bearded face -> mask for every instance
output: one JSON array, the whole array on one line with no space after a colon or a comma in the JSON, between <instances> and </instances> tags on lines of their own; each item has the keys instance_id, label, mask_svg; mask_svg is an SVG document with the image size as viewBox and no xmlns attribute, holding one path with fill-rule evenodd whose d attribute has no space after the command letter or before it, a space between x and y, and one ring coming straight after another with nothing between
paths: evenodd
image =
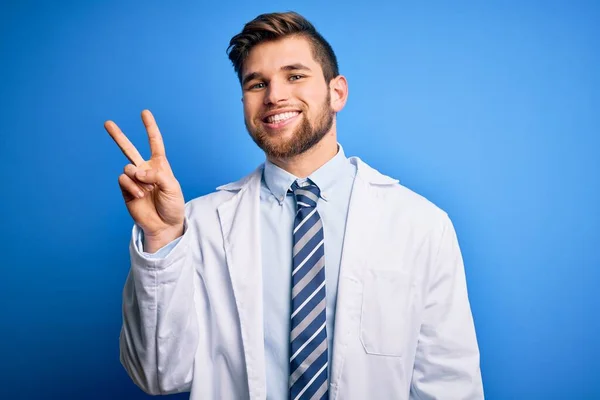
<instances>
[{"instance_id":1,"label":"bearded face","mask_svg":"<svg viewBox=\"0 0 600 400\"><path fill-rule=\"evenodd\" d=\"M290 158L303 153L311 148L321 140L330 130L333 124L335 112L331 109L329 92L312 119L305 107L280 107L266 112L267 116L257 116L252 124L245 121L247 130L254 141L269 157L280 159Z\"/></svg>"},{"instance_id":2,"label":"bearded face","mask_svg":"<svg viewBox=\"0 0 600 400\"><path fill-rule=\"evenodd\" d=\"M333 127L335 112L331 104L331 93L323 75L321 65L314 59L310 43L305 38L291 37L274 41L262 43L252 49L244 64L242 80L245 125L254 142L271 158L282 159L293 157L305 152L319 142Z\"/></svg>"}]
</instances>

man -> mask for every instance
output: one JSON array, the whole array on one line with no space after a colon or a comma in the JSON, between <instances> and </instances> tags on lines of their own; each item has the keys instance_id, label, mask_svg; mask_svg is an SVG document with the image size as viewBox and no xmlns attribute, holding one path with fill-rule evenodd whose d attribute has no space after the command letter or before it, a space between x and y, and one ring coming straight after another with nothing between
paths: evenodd
<instances>
[{"instance_id":1,"label":"man","mask_svg":"<svg viewBox=\"0 0 600 400\"><path fill-rule=\"evenodd\" d=\"M334 51L309 22L296 13L261 14L230 40L229 55L242 86L245 124L252 138L265 153L266 162L242 180L219 187L216 192L185 203L182 191L170 168L158 128L149 110L142 113L153 156L146 161L111 120L104 126L131 162L118 179L128 209L135 222L130 246L131 268L123 294L123 325L120 340L122 362L133 381L146 392L157 395L191 390L192 399L478 399L483 398L478 349L468 298L462 261L453 226L444 212L389 177L379 173L358 158L347 158L337 140L336 115L345 105L348 93L347 80L339 73Z\"/></svg>"}]
</instances>

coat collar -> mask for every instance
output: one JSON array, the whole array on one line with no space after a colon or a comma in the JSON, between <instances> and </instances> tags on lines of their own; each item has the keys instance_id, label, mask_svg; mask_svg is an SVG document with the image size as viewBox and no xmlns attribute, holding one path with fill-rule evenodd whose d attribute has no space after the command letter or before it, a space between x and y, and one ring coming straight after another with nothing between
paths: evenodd
<instances>
[{"instance_id":1,"label":"coat collar","mask_svg":"<svg viewBox=\"0 0 600 400\"><path fill-rule=\"evenodd\" d=\"M357 166L357 176L372 185L381 185L385 186L389 185L393 185L399 182L398 180L390 177L381 173L367 164L358 157L349 157L350 162ZM260 183L260 182L264 167L264 163L256 168L253 172L239 180L234 182L219 186L216 190L225 191L237 191L244 190L248 185L253 184Z\"/></svg>"}]
</instances>

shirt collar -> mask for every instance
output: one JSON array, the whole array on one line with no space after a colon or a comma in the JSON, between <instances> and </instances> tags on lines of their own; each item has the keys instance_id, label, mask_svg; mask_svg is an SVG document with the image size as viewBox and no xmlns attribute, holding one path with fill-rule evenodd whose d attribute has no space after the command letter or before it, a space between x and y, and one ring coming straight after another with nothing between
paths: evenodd
<instances>
[{"instance_id":1,"label":"shirt collar","mask_svg":"<svg viewBox=\"0 0 600 400\"><path fill-rule=\"evenodd\" d=\"M308 177L313 182L319 187L322 199L328 200L331 195L336 182L340 181L341 176L346 173L347 170L353 168L345 154L342 146L338 143L338 151L335 156ZM284 200L288 190L294 181L299 180L300 182L304 181L277 166L268 160L266 160L263 175L267 187L280 203Z\"/></svg>"}]
</instances>

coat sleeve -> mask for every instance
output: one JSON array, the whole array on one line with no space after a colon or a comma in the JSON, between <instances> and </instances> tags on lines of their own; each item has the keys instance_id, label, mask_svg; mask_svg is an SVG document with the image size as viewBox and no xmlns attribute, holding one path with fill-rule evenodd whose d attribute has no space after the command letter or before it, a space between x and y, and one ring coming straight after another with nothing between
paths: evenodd
<instances>
[{"instance_id":1,"label":"coat sleeve","mask_svg":"<svg viewBox=\"0 0 600 400\"><path fill-rule=\"evenodd\" d=\"M480 369L480 357L467 290L464 266L455 231L450 219L445 214L443 228L435 241L439 243L433 255L433 263L426 286L425 304L415 360L410 396L411 400L455 399L468 400L483 399L484 395Z\"/></svg>"},{"instance_id":2,"label":"coat sleeve","mask_svg":"<svg viewBox=\"0 0 600 400\"><path fill-rule=\"evenodd\" d=\"M199 328L194 303L194 268L191 262L188 249L191 232L187 229L188 225L186 217L183 235L178 242L172 243L172 248L159 257L148 255L139 249L138 239L141 233L139 227L134 226L130 246L131 267L123 291L123 321L120 336L120 360L131 379L144 391L149 394L166 394L189 391L191 386L194 357L198 343Z\"/></svg>"}]
</instances>

